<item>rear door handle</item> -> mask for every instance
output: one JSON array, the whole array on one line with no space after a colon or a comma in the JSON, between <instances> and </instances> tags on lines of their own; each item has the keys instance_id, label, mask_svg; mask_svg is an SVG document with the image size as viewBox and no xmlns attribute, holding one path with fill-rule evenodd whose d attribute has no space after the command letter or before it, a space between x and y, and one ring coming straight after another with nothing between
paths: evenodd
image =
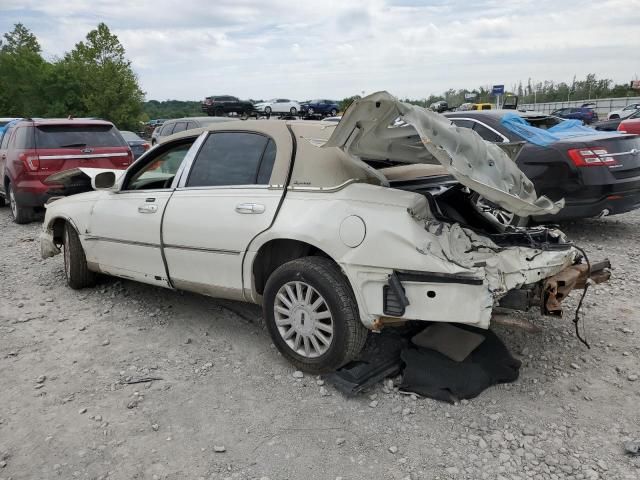
<instances>
[{"instance_id":1,"label":"rear door handle","mask_svg":"<svg viewBox=\"0 0 640 480\"><path fill-rule=\"evenodd\" d=\"M141 213L145 214L152 213L156 213L158 209L157 205L153 204L148 204L146 205L142 205L138 207L138 212Z\"/></svg>"},{"instance_id":2,"label":"rear door handle","mask_svg":"<svg viewBox=\"0 0 640 480\"><path fill-rule=\"evenodd\" d=\"M265 206L261 204L251 203L243 203L239 204L235 207L235 211L242 214L260 214L265 212Z\"/></svg>"}]
</instances>

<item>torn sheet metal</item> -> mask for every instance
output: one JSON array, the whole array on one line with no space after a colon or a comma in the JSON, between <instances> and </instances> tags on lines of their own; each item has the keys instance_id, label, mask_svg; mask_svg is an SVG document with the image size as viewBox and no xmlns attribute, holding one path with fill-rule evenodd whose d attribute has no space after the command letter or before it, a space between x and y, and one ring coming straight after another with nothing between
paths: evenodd
<instances>
[{"instance_id":1,"label":"torn sheet metal","mask_svg":"<svg viewBox=\"0 0 640 480\"><path fill-rule=\"evenodd\" d=\"M416 163L441 164L461 183L504 209L521 216L556 214L564 205L564 201L553 202L545 196L538 197L533 184L501 148L494 144L484 141L474 130L455 126L445 117L421 107L401 102L386 92L378 92L352 103L324 147L338 147L350 154L362 159L377 160L389 160L406 163Z\"/></svg>"}]
</instances>

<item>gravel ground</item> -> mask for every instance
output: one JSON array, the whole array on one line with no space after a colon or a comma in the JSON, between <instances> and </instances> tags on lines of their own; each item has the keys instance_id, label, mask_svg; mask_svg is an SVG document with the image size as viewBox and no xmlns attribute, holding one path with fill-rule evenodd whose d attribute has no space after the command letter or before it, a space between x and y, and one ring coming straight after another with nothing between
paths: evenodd
<instances>
[{"instance_id":1,"label":"gravel ground","mask_svg":"<svg viewBox=\"0 0 640 480\"><path fill-rule=\"evenodd\" d=\"M527 318L544 327L537 335L501 328L495 329L523 364L519 381L487 390L478 398L455 405L399 394L390 380L355 399L347 399L316 377L297 375L271 344L257 308L104 277L96 288L77 292L65 287L61 256L41 261L37 239L40 223L19 227L10 221L7 207L0 210L0 373L4 386L0 393L0 479L323 479L639 479L640 458L624 455L623 441L640 437L640 314L639 279L640 212L562 226L595 260L608 255L615 267L612 282L589 291L585 309L590 351L576 341L570 319L551 319L528 313ZM149 383L126 384L145 377L159 378ZM569 309L576 304L576 293L566 305Z\"/></svg>"}]
</instances>

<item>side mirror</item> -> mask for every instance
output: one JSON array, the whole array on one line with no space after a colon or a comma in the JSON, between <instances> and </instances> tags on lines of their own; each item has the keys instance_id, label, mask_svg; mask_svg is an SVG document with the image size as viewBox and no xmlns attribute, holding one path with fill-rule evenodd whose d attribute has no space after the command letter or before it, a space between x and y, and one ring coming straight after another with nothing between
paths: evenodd
<instances>
[{"instance_id":1,"label":"side mirror","mask_svg":"<svg viewBox=\"0 0 640 480\"><path fill-rule=\"evenodd\" d=\"M94 177L92 179L92 186L94 190L113 190L116 184L116 176L114 172L108 171L99 173Z\"/></svg>"}]
</instances>

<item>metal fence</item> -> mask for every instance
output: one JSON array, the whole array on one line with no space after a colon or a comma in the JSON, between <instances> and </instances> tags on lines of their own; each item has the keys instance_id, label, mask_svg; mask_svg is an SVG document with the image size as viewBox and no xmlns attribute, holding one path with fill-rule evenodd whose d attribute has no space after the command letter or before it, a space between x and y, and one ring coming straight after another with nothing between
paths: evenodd
<instances>
[{"instance_id":1,"label":"metal fence","mask_svg":"<svg viewBox=\"0 0 640 480\"><path fill-rule=\"evenodd\" d=\"M550 113L555 110L567 107L580 107L586 103L591 103L595 104L594 109L601 119L604 119L609 112L613 110L619 110L632 103L640 103L640 96L635 97L603 98L605 99L568 101L562 102L555 102L531 104L521 104L517 107L529 110L539 111L545 113Z\"/></svg>"}]
</instances>

